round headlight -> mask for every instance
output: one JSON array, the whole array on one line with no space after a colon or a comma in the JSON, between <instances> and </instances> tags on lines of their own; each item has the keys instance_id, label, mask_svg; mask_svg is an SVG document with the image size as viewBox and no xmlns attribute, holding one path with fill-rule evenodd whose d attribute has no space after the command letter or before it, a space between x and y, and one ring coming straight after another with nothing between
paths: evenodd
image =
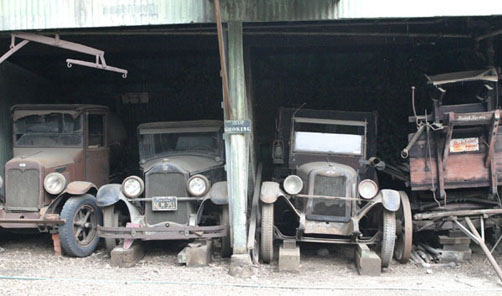
<instances>
[{"instance_id":1,"label":"round headlight","mask_svg":"<svg viewBox=\"0 0 502 296\"><path fill-rule=\"evenodd\" d=\"M66 178L60 173L54 172L47 175L44 180L44 187L46 191L50 194L55 195L59 194L65 189L66 185Z\"/></svg>"},{"instance_id":2,"label":"round headlight","mask_svg":"<svg viewBox=\"0 0 502 296\"><path fill-rule=\"evenodd\" d=\"M283 183L284 190L289 194L291 195L295 195L299 193L300 193L303 188L303 182L301 178L296 175L288 175L290 176L286 177Z\"/></svg>"},{"instance_id":3,"label":"round headlight","mask_svg":"<svg viewBox=\"0 0 502 296\"><path fill-rule=\"evenodd\" d=\"M365 179L360 182L358 188L359 194L362 198L366 199L370 199L377 195L378 191L378 186L374 181L369 179Z\"/></svg>"},{"instance_id":4,"label":"round headlight","mask_svg":"<svg viewBox=\"0 0 502 296\"><path fill-rule=\"evenodd\" d=\"M124 195L128 197L129 198L135 198L139 196L143 193L144 189L144 183L142 179L140 177L136 176L130 176L123 180L121 189Z\"/></svg>"},{"instance_id":5,"label":"round headlight","mask_svg":"<svg viewBox=\"0 0 502 296\"><path fill-rule=\"evenodd\" d=\"M192 195L198 197L205 195L208 192L209 188L209 181L205 176L201 175L194 175L188 180L187 185L188 192Z\"/></svg>"}]
</instances>

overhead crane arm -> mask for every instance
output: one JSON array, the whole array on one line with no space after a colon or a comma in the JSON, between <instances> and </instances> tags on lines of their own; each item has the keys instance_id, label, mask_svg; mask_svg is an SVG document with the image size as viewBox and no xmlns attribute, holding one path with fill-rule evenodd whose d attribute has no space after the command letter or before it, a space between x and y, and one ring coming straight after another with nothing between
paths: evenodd
<instances>
[{"instance_id":1,"label":"overhead crane arm","mask_svg":"<svg viewBox=\"0 0 502 296\"><path fill-rule=\"evenodd\" d=\"M122 77L126 79L128 72L127 70L107 65L104 56L104 51L87 46L81 44L63 40L60 39L57 33L54 38L52 37L30 33L13 33L11 36L11 42L10 49L4 55L0 57L0 64L20 49L31 41L51 46L57 47L90 55L95 56L95 62L91 62L73 59L66 59L67 65L70 68L74 64L98 69L120 73L122 73ZM15 38L21 39L23 40L16 45Z\"/></svg>"}]
</instances>

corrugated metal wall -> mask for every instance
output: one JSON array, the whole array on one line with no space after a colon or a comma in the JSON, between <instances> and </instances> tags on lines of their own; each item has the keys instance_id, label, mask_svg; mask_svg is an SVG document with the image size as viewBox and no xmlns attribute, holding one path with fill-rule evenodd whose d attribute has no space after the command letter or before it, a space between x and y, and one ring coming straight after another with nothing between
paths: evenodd
<instances>
[{"instance_id":1,"label":"corrugated metal wall","mask_svg":"<svg viewBox=\"0 0 502 296\"><path fill-rule=\"evenodd\" d=\"M0 31L65 28L78 28L155 25L205 23L214 23L213 2L208 0L53 0L0 0ZM502 14L502 7L499 0L479 0L474 4L470 1L444 0L440 1L434 0L409 1L395 0L239 0L221 0L223 20L239 20L251 22L306 21L369 18L394 18L452 16L498 15Z\"/></svg>"}]
</instances>

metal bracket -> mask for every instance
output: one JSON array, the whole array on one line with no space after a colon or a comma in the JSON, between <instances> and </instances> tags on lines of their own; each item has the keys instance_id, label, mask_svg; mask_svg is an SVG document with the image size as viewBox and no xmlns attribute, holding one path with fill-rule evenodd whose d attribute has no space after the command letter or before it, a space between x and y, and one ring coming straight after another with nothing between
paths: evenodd
<instances>
[{"instance_id":1,"label":"metal bracket","mask_svg":"<svg viewBox=\"0 0 502 296\"><path fill-rule=\"evenodd\" d=\"M13 33L11 36L11 43L9 51L0 57L0 64L20 49L31 41L47 45L61 48L86 54L95 56L95 63L91 62L72 59L68 59L66 60L68 68L71 68L72 64L84 66L118 73L122 73L122 77L126 79L128 72L127 70L107 65L104 56L104 51L80 44L63 40L60 39L57 33L54 38L52 37L29 33ZM24 39L16 45L15 43L15 38Z\"/></svg>"}]
</instances>

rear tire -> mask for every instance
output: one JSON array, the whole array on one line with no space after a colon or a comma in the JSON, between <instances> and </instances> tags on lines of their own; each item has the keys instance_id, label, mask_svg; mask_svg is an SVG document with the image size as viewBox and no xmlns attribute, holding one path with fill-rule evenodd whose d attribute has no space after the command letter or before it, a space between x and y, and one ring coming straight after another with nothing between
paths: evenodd
<instances>
[{"instance_id":1,"label":"rear tire","mask_svg":"<svg viewBox=\"0 0 502 296\"><path fill-rule=\"evenodd\" d=\"M262 204L261 221L261 230L260 249L260 253L263 263L270 263L273 258L273 244L274 234L273 230L274 226L274 204Z\"/></svg>"},{"instance_id":2,"label":"rear tire","mask_svg":"<svg viewBox=\"0 0 502 296\"><path fill-rule=\"evenodd\" d=\"M59 234L62 248L67 255L75 257L85 257L90 255L96 248L99 242L99 238L97 234L97 226L102 223L102 214L100 208L96 205L96 201L95 197L89 194L75 197L71 197L66 201L60 214L60 217L65 220L65 224L59 228Z\"/></svg>"},{"instance_id":3,"label":"rear tire","mask_svg":"<svg viewBox=\"0 0 502 296\"><path fill-rule=\"evenodd\" d=\"M396 237L396 222L395 213L388 211L384 209L383 212L383 229L381 245L381 264L383 268L387 268L390 264L393 256Z\"/></svg>"}]
</instances>

